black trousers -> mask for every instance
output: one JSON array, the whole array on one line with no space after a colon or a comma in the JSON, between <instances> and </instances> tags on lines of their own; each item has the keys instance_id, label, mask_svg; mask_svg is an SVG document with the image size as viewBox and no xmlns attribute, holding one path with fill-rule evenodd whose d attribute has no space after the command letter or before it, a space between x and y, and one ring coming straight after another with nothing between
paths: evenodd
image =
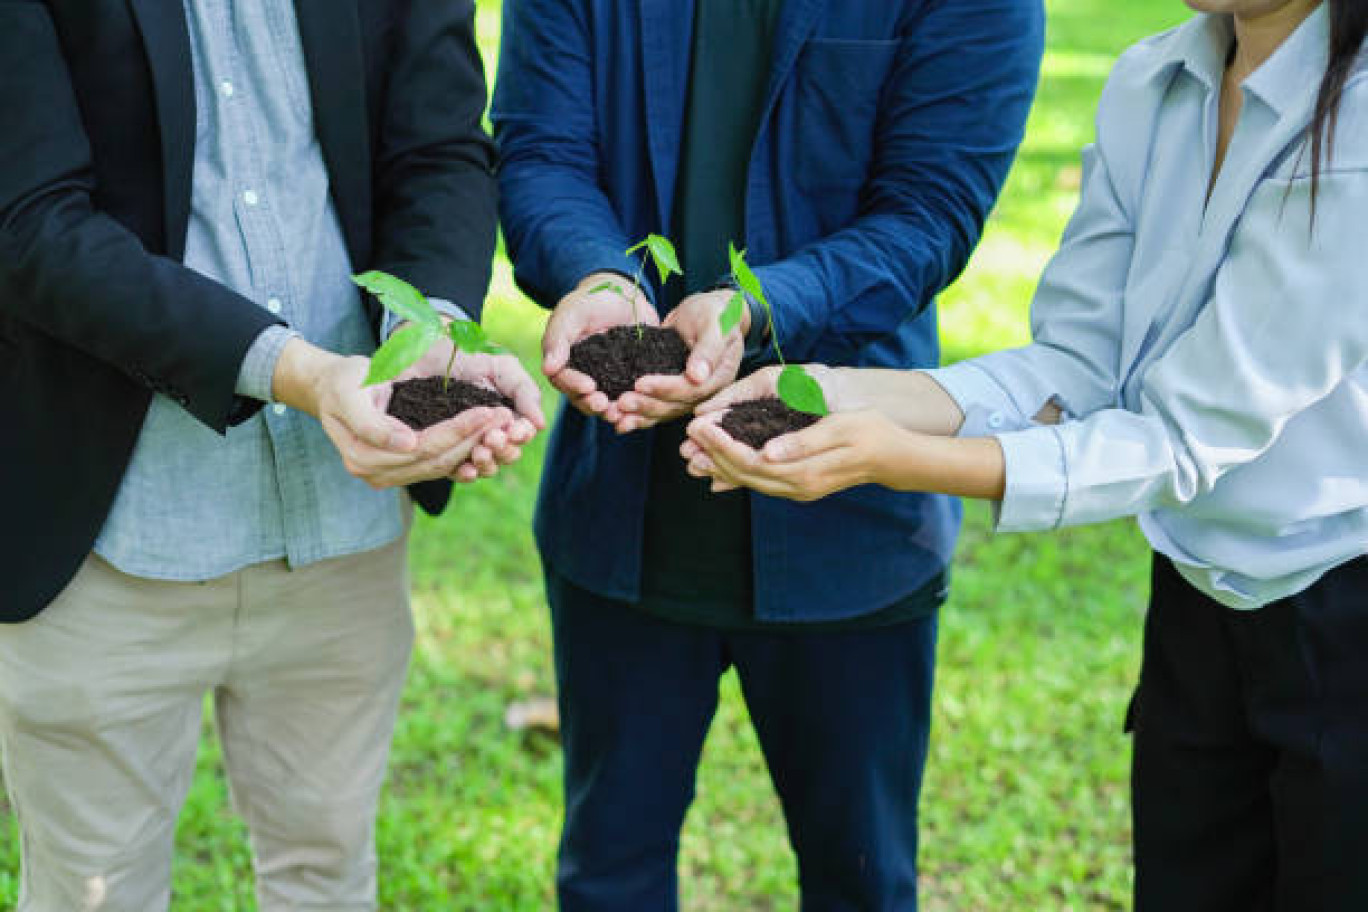
<instances>
[{"instance_id":1,"label":"black trousers","mask_svg":"<svg viewBox=\"0 0 1368 912\"><path fill-rule=\"evenodd\" d=\"M1141 675L1132 716L1134 730L1133 793L1137 912L1365 912L1368 908L1368 557L1341 566L1307 591L1254 612L1239 612L1221 606L1189 585L1166 559L1156 556Z\"/></svg>"},{"instance_id":2,"label":"black trousers","mask_svg":"<svg viewBox=\"0 0 1368 912\"><path fill-rule=\"evenodd\" d=\"M935 616L870 630L835 632L740 632L668 622L578 588L548 572L565 760L566 815L558 868L558 896L563 912L673 912L677 907L676 859L680 829L693 796L697 765L718 700L718 679L734 665L787 821L799 864L803 912L916 912L917 806L927 751L937 622Z\"/></svg>"}]
</instances>

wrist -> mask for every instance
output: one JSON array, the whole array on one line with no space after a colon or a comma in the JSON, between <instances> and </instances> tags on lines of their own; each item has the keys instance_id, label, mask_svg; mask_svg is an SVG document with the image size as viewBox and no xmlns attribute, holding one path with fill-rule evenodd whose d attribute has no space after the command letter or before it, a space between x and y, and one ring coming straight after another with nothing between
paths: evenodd
<instances>
[{"instance_id":1,"label":"wrist","mask_svg":"<svg viewBox=\"0 0 1368 912\"><path fill-rule=\"evenodd\" d=\"M916 435L900 428L890 427L889 433L877 435L871 456L866 469L866 483L879 485L895 490L921 490L909 476L915 474L915 453Z\"/></svg>"},{"instance_id":2,"label":"wrist","mask_svg":"<svg viewBox=\"0 0 1368 912\"><path fill-rule=\"evenodd\" d=\"M293 338L286 345L277 361L273 379L273 397L279 402L298 411L317 416L319 407L321 380L338 356L312 345L301 338Z\"/></svg>"}]
</instances>

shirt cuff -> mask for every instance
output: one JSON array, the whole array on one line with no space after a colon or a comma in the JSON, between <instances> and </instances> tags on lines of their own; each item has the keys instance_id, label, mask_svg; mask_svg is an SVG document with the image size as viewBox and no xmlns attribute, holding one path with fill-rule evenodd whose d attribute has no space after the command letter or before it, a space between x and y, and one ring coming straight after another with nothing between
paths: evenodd
<instances>
[{"instance_id":1,"label":"shirt cuff","mask_svg":"<svg viewBox=\"0 0 1368 912\"><path fill-rule=\"evenodd\" d=\"M923 371L941 386L955 401L966 417L958 435L962 437L983 437L1032 427L1035 423L1025 419L1008 393L986 370L970 361L963 361L951 366Z\"/></svg>"},{"instance_id":2,"label":"shirt cuff","mask_svg":"<svg viewBox=\"0 0 1368 912\"><path fill-rule=\"evenodd\" d=\"M727 290L735 291L741 293L747 309L749 320L749 328L743 339L743 362L749 364L758 361L767 351L770 339L769 334L768 316L762 304L751 296L740 289L739 285L731 275L725 275L706 290L709 292Z\"/></svg>"},{"instance_id":3,"label":"shirt cuff","mask_svg":"<svg viewBox=\"0 0 1368 912\"><path fill-rule=\"evenodd\" d=\"M273 325L262 331L249 349L241 365L235 391L238 396L268 402L273 401L273 379L278 360L286 344L293 339L301 336L298 332L282 325Z\"/></svg>"},{"instance_id":4,"label":"shirt cuff","mask_svg":"<svg viewBox=\"0 0 1368 912\"><path fill-rule=\"evenodd\" d=\"M1038 426L1033 429L997 436L1004 454L1006 473L1005 494L996 515L997 532L1010 532L1055 529L1061 524L1068 494L1068 479L1064 444L1057 428L1052 426Z\"/></svg>"},{"instance_id":5,"label":"shirt cuff","mask_svg":"<svg viewBox=\"0 0 1368 912\"><path fill-rule=\"evenodd\" d=\"M456 321L470 321L471 319L467 312L457 305L444 299L436 298L428 298L429 302L439 313ZM393 333L406 321L392 312L386 310L382 319L381 336L382 340L388 340Z\"/></svg>"}]
</instances>

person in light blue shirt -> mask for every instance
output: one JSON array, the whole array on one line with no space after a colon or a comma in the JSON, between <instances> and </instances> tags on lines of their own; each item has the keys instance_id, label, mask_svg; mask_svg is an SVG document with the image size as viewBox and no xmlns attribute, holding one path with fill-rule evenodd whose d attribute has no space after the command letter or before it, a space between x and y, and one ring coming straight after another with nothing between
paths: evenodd
<instances>
[{"instance_id":1,"label":"person in light blue shirt","mask_svg":"<svg viewBox=\"0 0 1368 912\"><path fill-rule=\"evenodd\" d=\"M1179 28L1142 42L1122 56L1101 98L1096 142L1086 151L1081 203L1033 302L1033 344L926 372L813 369L837 414L755 452L732 440L716 424L731 403L776 393L776 371L757 374L701 406L682 450L693 474L713 477L715 490L743 487L807 501L864 483L993 499L999 531L1042 529L1136 515L1156 553L1143 668L1131 715L1136 737L1134 781L1138 910L1368 909L1368 866L1362 865L1360 827L1368 815L1368 342L1368 283L1364 277L1364 229L1368 227L1368 60L1362 53L1368 5L1354 0L1188 0L1201 14Z\"/></svg>"}]
</instances>

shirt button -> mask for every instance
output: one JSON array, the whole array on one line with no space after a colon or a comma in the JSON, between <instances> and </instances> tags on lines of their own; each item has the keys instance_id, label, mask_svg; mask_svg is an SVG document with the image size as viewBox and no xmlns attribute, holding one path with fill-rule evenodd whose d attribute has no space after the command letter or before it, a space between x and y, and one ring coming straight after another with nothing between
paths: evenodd
<instances>
[{"instance_id":1,"label":"shirt button","mask_svg":"<svg viewBox=\"0 0 1368 912\"><path fill-rule=\"evenodd\" d=\"M232 98L235 93L235 88L232 82L226 80L220 83L221 94L226 98Z\"/></svg>"},{"instance_id":2,"label":"shirt button","mask_svg":"<svg viewBox=\"0 0 1368 912\"><path fill-rule=\"evenodd\" d=\"M280 416L284 415L287 410L287 406L281 403L277 403L272 406L272 410L275 415Z\"/></svg>"},{"instance_id":3,"label":"shirt button","mask_svg":"<svg viewBox=\"0 0 1368 912\"><path fill-rule=\"evenodd\" d=\"M993 412L988 418L987 422L989 427L996 430L1001 428L1005 422L1004 416L999 412Z\"/></svg>"},{"instance_id":4,"label":"shirt button","mask_svg":"<svg viewBox=\"0 0 1368 912\"><path fill-rule=\"evenodd\" d=\"M274 314L279 314L282 310L282 303L279 298L272 297L266 302L266 306L269 311Z\"/></svg>"},{"instance_id":5,"label":"shirt button","mask_svg":"<svg viewBox=\"0 0 1368 912\"><path fill-rule=\"evenodd\" d=\"M255 191L247 190L242 195L243 202L249 207L253 207L257 206L260 200L258 195Z\"/></svg>"}]
</instances>

